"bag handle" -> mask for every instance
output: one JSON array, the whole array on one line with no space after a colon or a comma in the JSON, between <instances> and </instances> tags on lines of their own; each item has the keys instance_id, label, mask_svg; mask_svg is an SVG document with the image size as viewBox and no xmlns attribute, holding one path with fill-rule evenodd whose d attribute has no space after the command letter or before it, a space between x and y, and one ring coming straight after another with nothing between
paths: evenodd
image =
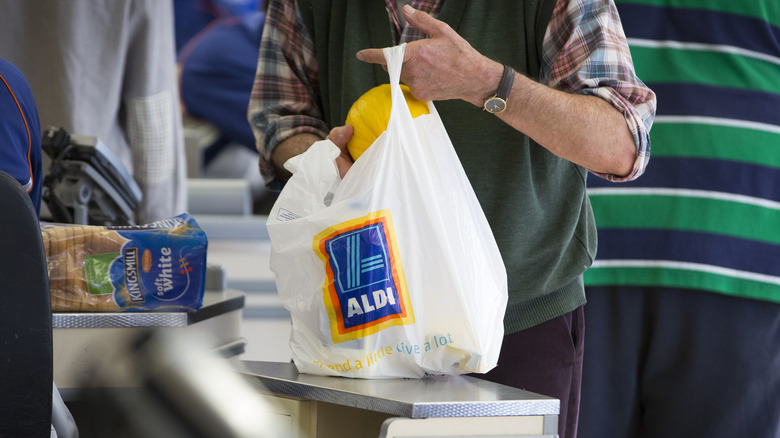
<instances>
[{"instance_id":1,"label":"bag handle","mask_svg":"<svg viewBox=\"0 0 780 438\"><path fill-rule=\"evenodd\" d=\"M383 48L383 52L387 65L387 69L389 76L391 87L396 88L400 83L400 77L404 54L407 43L403 43L396 46Z\"/></svg>"},{"instance_id":2,"label":"bag handle","mask_svg":"<svg viewBox=\"0 0 780 438\"><path fill-rule=\"evenodd\" d=\"M410 126L412 122L412 117L401 88L400 87L400 76L403 63L405 49L407 42L396 46L384 48L383 51L387 64L387 70L389 75L391 90L391 109L388 124L388 131L392 127Z\"/></svg>"}]
</instances>

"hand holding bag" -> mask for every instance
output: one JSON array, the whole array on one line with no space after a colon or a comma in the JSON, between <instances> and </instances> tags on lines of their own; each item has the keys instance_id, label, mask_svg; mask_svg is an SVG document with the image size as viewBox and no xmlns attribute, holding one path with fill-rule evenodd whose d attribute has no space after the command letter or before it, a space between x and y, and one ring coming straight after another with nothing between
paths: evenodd
<instances>
[{"instance_id":1,"label":"hand holding bag","mask_svg":"<svg viewBox=\"0 0 780 438\"><path fill-rule=\"evenodd\" d=\"M412 118L399 84L405 44L384 49L391 84L392 108L387 129L340 180L335 160L341 151L328 139L315 143L307 152L288 161L284 166L293 173L268 216L267 226L271 240L271 268L275 274L279 295L292 317L291 350L299 372L365 378L412 377L447 374L484 373L496 366L503 335L503 317L507 300L506 271L492 233L433 103L428 102L430 114Z\"/></svg>"}]
</instances>

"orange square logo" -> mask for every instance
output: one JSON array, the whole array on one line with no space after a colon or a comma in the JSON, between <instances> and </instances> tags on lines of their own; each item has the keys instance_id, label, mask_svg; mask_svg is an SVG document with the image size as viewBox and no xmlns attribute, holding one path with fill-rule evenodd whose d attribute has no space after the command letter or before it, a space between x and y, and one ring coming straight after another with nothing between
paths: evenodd
<instances>
[{"instance_id":1,"label":"orange square logo","mask_svg":"<svg viewBox=\"0 0 780 438\"><path fill-rule=\"evenodd\" d=\"M332 341L338 343L367 336L392 326L414 324L414 318L389 210L383 210L327 228L313 239L313 248L325 265L326 277L323 287L325 306L329 317Z\"/></svg>"}]
</instances>

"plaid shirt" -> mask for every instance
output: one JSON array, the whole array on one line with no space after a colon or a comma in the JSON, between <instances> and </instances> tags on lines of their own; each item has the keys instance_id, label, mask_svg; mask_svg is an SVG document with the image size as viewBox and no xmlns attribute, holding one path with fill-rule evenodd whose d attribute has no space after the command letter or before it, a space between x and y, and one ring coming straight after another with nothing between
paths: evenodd
<instances>
[{"instance_id":1,"label":"plaid shirt","mask_svg":"<svg viewBox=\"0 0 780 438\"><path fill-rule=\"evenodd\" d=\"M613 0L558 0L543 40L543 59L540 82L564 91L598 96L608 101L623 114L634 138L638 155L631 174L626 177L604 174L596 174L612 181L630 181L643 173L648 162L650 148L649 133L655 114L656 96L635 74L631 57ZM304 25L294 0L270 1L260 51L260 61L250 100L248 116L256 137L260 156L260 171L267 185L279 188L270 159L271 153L280 142L296 134L311 133L325 138L331 129L323 121L321 110L316 104L319 93L317 73L318 65L314 50L314 44ZM390 25L396 45L426 37L422 33L400 21L396 1L386 0ZM412 7L436 16L443 0L413 0Z\"/></svg>"}]
</instances>

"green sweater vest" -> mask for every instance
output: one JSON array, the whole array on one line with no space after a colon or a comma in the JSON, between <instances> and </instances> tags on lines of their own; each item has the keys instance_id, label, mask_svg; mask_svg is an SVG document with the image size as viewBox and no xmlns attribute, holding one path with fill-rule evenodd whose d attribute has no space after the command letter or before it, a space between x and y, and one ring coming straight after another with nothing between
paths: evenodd
<instances>
[{"instance_id":1,"label":"green sweater vest","mask_svg":"<svg viewBox=\"0 0 780 438\"><path fill-rule=\"evenodd\" d=\"M586 170L551 153L494 116L464 101L454 100L434 102L494 233L508 273L509 300L504 323L507 334L528 328L571 311L585 303L582 274L591 264L596 252L596 230L585 186ZM372 87L389 82L387 74L381 67L359 61L354 57L357 51L366 48L380 48L394 45L385 4L378 0L336 0L328 1L298 2L306 26L313 38L319 66L321 106L330 127L343 125L349 108L355 100ZM510 65L517 71L533 78L538 78L541 61L541 43L555 2L550 0L471 2L460 0L445 0L438 18L448 24L485 56Z\"/></svg>"}]
</instances>

